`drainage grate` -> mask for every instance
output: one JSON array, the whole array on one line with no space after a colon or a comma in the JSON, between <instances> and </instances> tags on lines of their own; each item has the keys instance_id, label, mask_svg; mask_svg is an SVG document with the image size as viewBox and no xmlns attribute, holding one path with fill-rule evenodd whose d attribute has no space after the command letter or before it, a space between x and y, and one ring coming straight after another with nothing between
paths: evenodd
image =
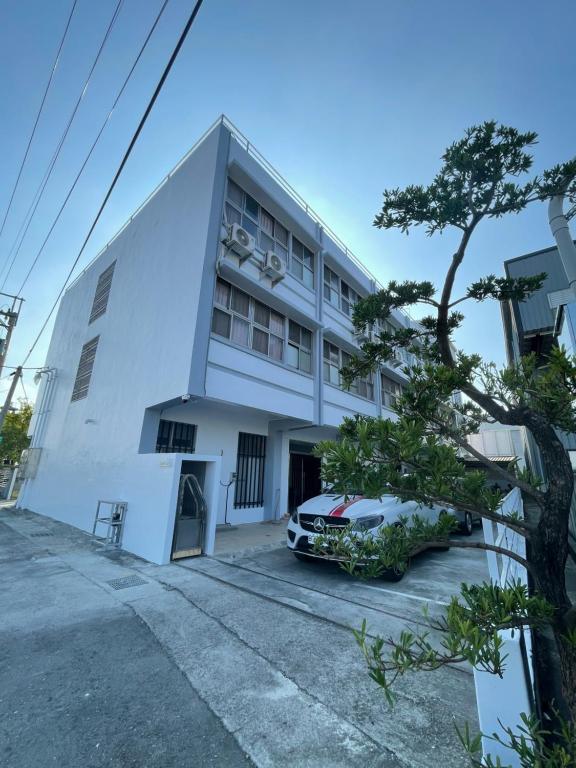
<instances>
[{"instance_id":1,"label":"drainage grate","mask_svg":"<svg viewBox=\"0 0 576 768\"><path fill-rule=\"evenodd\" d=\"M140 577L135 575L123 577L107 581L108 584L115 590L117 590L129 588L147 584L148 582Z\"/></svg>"},{"instance_id":2,"label":"drainage grate","mask_svg":"<svg viewBox=\"0 0 576 768\"><path fill-rule=\"evenodd\" d=\"M54 537L55 535L54 533L50 532L38 532L34 533L30 533L29 536L32 537Z\"/></svg>"}]
</instances>

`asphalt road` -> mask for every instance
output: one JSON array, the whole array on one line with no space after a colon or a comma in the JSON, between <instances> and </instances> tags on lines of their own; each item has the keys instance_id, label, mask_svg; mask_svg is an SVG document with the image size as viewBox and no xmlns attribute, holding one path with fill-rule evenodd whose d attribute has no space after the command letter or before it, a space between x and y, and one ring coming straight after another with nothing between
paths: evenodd
<instances>
[{"instance_id":1,"label":"asphalt road","mask_svg":"<svg viewBox=\"0 0 576 768\"><path fill-rule=\"evenodd\" d=\"M0 748L0 765L4 768L97 768L229 766L244 768L253 765L233 737L203 701L139 616L78 573L0 522Z\"/></svg>"},{"instance_id":2,"label":"asphalt road","mask_svg":"<svg viewBox=\"0 0 576 768\"><path fill-rule=\"evenodd\" d=\"M0 759L1 768L79 767L201 768L205 766L279 768L461 768L464 761L452 721L477 723L471 670L446 668L431 674L411 675L398 682L396 707L391 710L370 677L350 631L367 618L370 633L396 637L405 627L423 623L422 607L428 602L432 614L441 611L462 580L485 577L483 554L453 551L420 556L401 583L374 582L367 584L349 578L341 570L298 562L284 547L227 558L193 558L178 565L156 566L124 553L110 551L81 531L31 513L0 508Z\"/></svg>"}]
</instances>

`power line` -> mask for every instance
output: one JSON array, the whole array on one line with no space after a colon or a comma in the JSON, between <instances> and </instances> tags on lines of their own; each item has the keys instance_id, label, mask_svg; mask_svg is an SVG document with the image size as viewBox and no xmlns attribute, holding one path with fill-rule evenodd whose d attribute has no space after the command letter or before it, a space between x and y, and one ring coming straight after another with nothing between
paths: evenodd
<instances>
[{"instance_id":1,"label":"power line","mask_svg":"<svg viewBox=\"0 0 576 768\"><path fill-rule=\"evenodd\" d=\"M74 1L66 23L50 73L33 126L22 161L21 162L19 169L0 228L0 238L3 233L7 218L11 209L14 197L29 153L44 106L45 102L59 62L60 56L70 25L77 4L77 0Z\"/></svg>"},{"instance_id":2,"label":"power line","mask_svg":"<svg viewBox=\"0 0 576 768\"><path fill-rule=\"evenodd\" d=\"M115 109L138 63L151 37L154 32L167 5L170 0L164 0L151 28L146 37L118 93L113 104L99 130L61 206L26 275L19 289L19 293L21 293L29 279L50 237L64 210L66 205L76 186L97 144Z\"/></svg>"},{"instance_id":3,"label":"power line","mask_svg":"<svg viewBox=\"0 0 576 768\"><path fill-rule=\"evenodd\" d=\"M118 0L115 10L83 86L66 126L41 182L34 195L30 206L18 233L0 273L4 271L11 254L14 253L0 290L4 287L20 251L22 245L51 175L79 107L86 93L93 74L109 36L118 16L124 0ZM22 228L27 219L23 232Z\"/></svg>"},{"instance_id":4,"label":"power line","mask_svg":"<svg viewBox=\"0 0 576 768\"><path fill-rule=\"evenodd\" d=\"M22 366L27 362L43 333L83 253L91 235L95 228L137 140L177 57L180 50L196 18L202 4L204 0L196 0L194 7L158 83L127 149L103 201L76 257L49 313L23 361Z\"/></svg>"},{"instance_id":5,"label":"power line","mask_svg":"<svg viewBox=\"0 0 576 768\"><path fill-rule=\"evenodd\" d=\"M20 382L24 395L24 397L27 403L31 402L30 401L28 397L24 383L24 380L22 374L20 378Z\"/></svg>"}]
</instances>

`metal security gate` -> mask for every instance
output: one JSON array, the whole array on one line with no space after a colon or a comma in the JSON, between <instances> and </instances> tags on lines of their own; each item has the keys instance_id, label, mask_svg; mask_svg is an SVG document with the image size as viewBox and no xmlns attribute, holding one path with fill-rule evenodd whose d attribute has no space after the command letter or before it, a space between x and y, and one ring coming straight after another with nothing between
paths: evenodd
<instances>
[{"instance_id":1,"label":"metal security gate","mask_svg":"<svg viewBox=\"0 0 576 768\"><path fill-rule=\"evenodd\" d=\"M180 481L172 551L172 559L176 559L198 555L202 553L207 512L207 506L198 477L191 473L181 475Z\"/></svg>"}]
</instances>

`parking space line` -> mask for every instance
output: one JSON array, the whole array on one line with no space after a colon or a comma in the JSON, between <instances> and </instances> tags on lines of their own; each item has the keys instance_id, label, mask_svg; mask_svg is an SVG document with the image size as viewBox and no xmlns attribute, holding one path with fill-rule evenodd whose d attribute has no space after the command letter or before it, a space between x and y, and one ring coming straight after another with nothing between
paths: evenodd
<instances>
[{"instance_id":1,"label":"parking space line","mask_svg":"<svg viewBox=\"0 0 576 768\"><path fill-rule=\"evenodd\" d=\"M380 592L384 592L401 597L419 601L428 603L432 603L447 607L449 603L431 598L427 598L409 594L386 588L363 584L352 583L352 586L364 589L372 589Z\"/></svg>"}]
</instances>

